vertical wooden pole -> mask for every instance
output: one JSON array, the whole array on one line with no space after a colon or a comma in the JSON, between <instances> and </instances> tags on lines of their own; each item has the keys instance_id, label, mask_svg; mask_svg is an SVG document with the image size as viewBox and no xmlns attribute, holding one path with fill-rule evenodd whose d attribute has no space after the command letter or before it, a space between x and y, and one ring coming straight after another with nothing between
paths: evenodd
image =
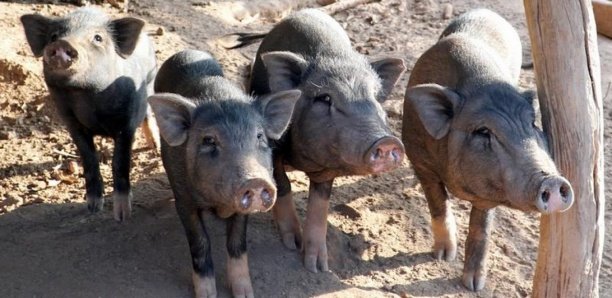
<instances>
[{"instance_id":1,"label":"vertical wooden pole","mask_svg":"<svg viewBox=\"0 0 612 298\"><path fill-rule=\"evenodd\" d=\"M536 76L544 129L549 136L551 152L560 171L572 184L575 196L574 206L564 213L542 216L540 226L540 240L533 289L533 297L598 297L598 278L602 257L604 229L603 213L605 202L603 187L603 112L600 73L600 66L594 18L590 0L524 0Z\"/></svg>"}]
</instances>

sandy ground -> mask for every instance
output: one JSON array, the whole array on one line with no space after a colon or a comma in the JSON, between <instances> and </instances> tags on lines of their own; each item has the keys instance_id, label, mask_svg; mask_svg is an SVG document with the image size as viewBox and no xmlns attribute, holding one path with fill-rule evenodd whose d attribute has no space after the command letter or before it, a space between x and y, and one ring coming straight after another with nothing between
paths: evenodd
<instances>
[{"instance_id":1,"label":"sandy ground","mask_svg":"<svg viewBox=\"0 0 612 298\"><path fill-rule=\"evenodd\" d=\"M132 177L135 206L131 220L121 224L113 221L110 203L100 214L88 215L84 201L84 180L79 166L75 148L54 112L41 77L41 62L32 56L18 19L21 14L37 12L47 15L61 15L76 7L59 3L39 4L34 1L0 2L0 27L6 35L0 41L0 297L192 297L190 257L186 239L174 208L173 198L158 155L146 148L140 131L134 147ZM248 237L250 271L257 297L426 297L433 296L466 297L524 297L530 294L537 249L538 215L499 208L491 242L488 280L485 289L477 294L467 291L460 283L469 204L453 201L459 230L459 256L454 262L436 262L429 253L432 242L426 200L410 166L406 164L396 171L378 176L339 178L334 185L328 229L328 242L332 272L313 274L302 268L300 255L284 248L277 234L270 213L251 216ZM257 46L226 52L215 39L224 34L239 31L265 31L293 8L317 5L312 1L250 1L245 6L238 2L141 0L132 2L130 13L148 21L147 29L156 44L159 63L178 50L191 48L209 51L219 59L229 77L236 82L243 82ZM346 29L357 50L374 58L389 55L404 58L409 68L385 105L395 132L399 135L403 94L412 66L420 54L433 43L448 21L441 16L448 1L383 0L333 15ZM490 1L460 0L452 2L455 16L472 8L484 6L499 12L518 28L524 42L528 42L521 0L496 0ZM612 60L612 40L600 38L606 130L606 146L611 142ZM225 287L224 226L220 220L211 219L218 287L221 298L230 295ZM607 231L600 281L601 297L612 297L612 274L611 232ZM107 195L111 193L110 158L112 142L101 138L98 142ZM308 181L303 174L294 172L291 177L299 213L303 217ZM534 86L533 73L525 70L520 85L526 89ZM606 203L606 226L612 221L612 203ZM606 178L611 176L610 152L606 151ZM116 9L104 6L104 10L113 15L123 15Z\"/></svg>"}]
</instances>

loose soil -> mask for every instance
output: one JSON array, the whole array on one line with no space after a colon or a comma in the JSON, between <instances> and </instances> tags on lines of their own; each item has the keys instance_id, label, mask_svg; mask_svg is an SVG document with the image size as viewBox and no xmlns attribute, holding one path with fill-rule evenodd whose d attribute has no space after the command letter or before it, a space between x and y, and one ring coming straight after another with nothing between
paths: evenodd
<instances>
[{"instance_id":1,"label":"loose soil","mask_svg":"<svg viewBox=\"0 0 612 298\"><path fill-rule=\"evenodd\" d=\"M112 206L108 202L102 213L90 215L84 201L84 181L76 149L55 113L41 76L41 61L33 56L25 40L18 16L35 12L47 15L62 15L76 7L56 1L13 1L0 3L0 27L5 36L0 39L0 297L189 297L193 295L188 244L174 208L173 197L158 154L146 148L142 133L137 131L131 176L134 194L134 210L130 221L118 223L112 219ZM399 170L376 176L339 178L335 181L328 224L328 243L332 272L315 274L304 270L299 253L283 248L270 213L251 216L248 238L250 268L255 294L259 297L411 297L416 296L473 297L524 297L530 295L538 244L539 216L498 207L494 231L490 240L489 275L485 289L475 294L466 290L460 283L470 204L453 200L459 233L459 253L456 261L436 262L430 253L432 243L427 202L408 162ZM183 1L139 0L130 2L129 13L148 21L147 29L156 45L159 64L172 54L184 48L207 50L217 57L229 78L239 83L245 82L257 46L227 51L220 46L217 38L231 32L265 31L293 9L318 6L314 0L292 1ZM451 4L453 16L482 5L495 10L517 27L526 47L525 56L530 57L522 0L497 0L487 1L383 0L337 13L333 16L347 31L357 50L373 58L389 55L405 58L408 69L385 105L396 135L400 134L403 95L411 67L422 52L432 45L448 21L442 16ZM612 40L599 37L606 125L605 142L607 148L612 136ZM224 225L222 221L211 218L209 231L213 241L218 288L221 297L229 296L225 281ZM612 273L611 232L607 231L599 291L602 297L612 297ZM112 192L110 162L113 141L99 138L97 142L107 197ZM300 216L304 216L308 179L298 171L290 175ZM534 88L534 73L528 70L521 75L521 88ZM117 9L103 4L102 9L114 16L126 15ZM610 151L606 151L606 179L612 174ZM612 202L606 204L606 226L612 222Z\"/></svg>"}]
</instances>

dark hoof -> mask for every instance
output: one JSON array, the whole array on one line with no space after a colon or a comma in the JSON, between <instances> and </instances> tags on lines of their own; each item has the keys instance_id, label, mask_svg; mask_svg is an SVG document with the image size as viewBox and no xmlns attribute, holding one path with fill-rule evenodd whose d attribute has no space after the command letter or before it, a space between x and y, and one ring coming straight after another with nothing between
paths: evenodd
<instances>
[{"instance_id":1,"label":"dark hoof","mask_svg":"<svg viewBox=\"0 0 612 298\"><path fill-rule=\"evenodd\" d=\"M87 202L88 210L92 213L96 213L102 210L103 208L104 203L104 199L102 197L92 196L86 195L85 198Z\"/></svg>"}]
</instances>

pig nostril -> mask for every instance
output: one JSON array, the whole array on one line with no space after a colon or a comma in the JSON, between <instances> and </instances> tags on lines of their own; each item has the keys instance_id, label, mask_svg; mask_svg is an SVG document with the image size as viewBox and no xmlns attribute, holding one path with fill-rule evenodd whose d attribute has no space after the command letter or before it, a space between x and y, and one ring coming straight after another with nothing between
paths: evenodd
<instances>
[{"instance_id":1,"label":"pig nostril","mask_svg":"<svg viewBox=\"0 0 612 298\"><path fill-rule=\"evenodd\" d=\"M391 155L393 159L394 162L398 162L400 159L400 155L399 150L395 149L393 149Z\"/></svg>"},{"instance_id":2,"label":"pig nostril","mask_svg":"<svg viewBox=\"0 0 612 298\"><path fill-rule=\"evenodd\" d=\"M373 159L376 160L380 159L383 154L383 151L379 148L377 148L373 156Z\"/></svg>"},{"instance_id":3,"label":"pig nostril","mask_svg":"<svg viewBox=\"0 0 612 298\"><path fill-rule=\"evenodd\" d=\"M250 191L245 192L242 197L240 201L240 204L243 209L247 209L250 207L252 202L253 192L249 190Z\"/></svg>"},{"instance_id":4,"label":"pig nostril","mask_svg":"<svg viewBox=\"0 0 612 298\"><path fill-rule=\"evenodd\" d=\"M542 192L541 197L542 201L545 203L547 203L550 197L550 192L547 190L546 190Z\"/></svg>"},{"instance_id":5,"label":"pig nostril","mask_svg":"<svg viewBox=\"0 0 612 298\"><path fill-rule=\"evenodd\" d=\"M263 202L263 204L267 209L272 203L272 197L270 193L267 189L263 189L261 193L261 197Z\"/></svg>"},{"instance_id":6,"label":"pig nostril","mask_svg":"<svg viewBox=\"0 0 612 298\"><path fill-rule=\"evenodd\" d=\"M75 58L79 55L78 54L76 51L72 50L67 50L66 53L70 58Z\"/></svg>"},{"instance_id":7,"label":"pig nostril","mask_svg":"<svg viewBox=\"0 0 612 298\"><path fill-rule=\"evenodd\" d=\"M569 194L569 189L566 185L562 185L559 190L562 198L563 202L567 203L568 198Z\"/></svg>"}]
</instances>

